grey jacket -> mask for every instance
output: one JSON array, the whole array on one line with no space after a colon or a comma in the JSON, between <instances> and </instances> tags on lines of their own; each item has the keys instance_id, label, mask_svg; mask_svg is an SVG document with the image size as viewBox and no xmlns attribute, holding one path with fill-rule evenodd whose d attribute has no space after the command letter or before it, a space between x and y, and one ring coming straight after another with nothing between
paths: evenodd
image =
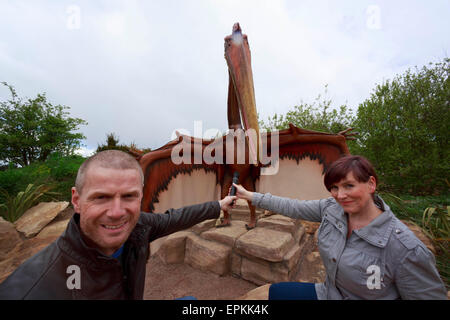
<instances>
[{"instance_id":1,"label":"grey jacket","mask_svg":"<svg viewBox=\"0 0 450 320\"><path fill-rule=\"evenodd\" d=\"M318 232L318 246L322 260L326 269L327 277L324 283L315 284L318 299L447 299L446 289L435 266L435 257L407 226L398 219L380 197L376 196L376 204L384 212L365 227L354 231L347 240L347 219L342 207L332 198L317 200L306 200L302 201L274 196L269 193L264 194L254 193L252 201L253 205L297 219L321 222Z\"/></svg>"}]
</instances>

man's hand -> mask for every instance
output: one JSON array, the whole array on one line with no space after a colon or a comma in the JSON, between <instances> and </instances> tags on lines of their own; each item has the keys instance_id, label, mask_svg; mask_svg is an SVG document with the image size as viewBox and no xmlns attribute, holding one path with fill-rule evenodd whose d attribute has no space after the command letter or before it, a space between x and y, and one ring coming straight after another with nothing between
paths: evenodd
<instances>
[{"instance_id":1,"label":"man's hand","mask_svg":"<svg viewBox=\"0 0 450 320\"><path fill-rule=\"evenodd\" d=\"M235 196L227 196L220 200L219 201L219 202L221 210L226 211L228 211L232 209L233 207L233 201L234 201L238 198Z\"/></svg>"}]
</instances>

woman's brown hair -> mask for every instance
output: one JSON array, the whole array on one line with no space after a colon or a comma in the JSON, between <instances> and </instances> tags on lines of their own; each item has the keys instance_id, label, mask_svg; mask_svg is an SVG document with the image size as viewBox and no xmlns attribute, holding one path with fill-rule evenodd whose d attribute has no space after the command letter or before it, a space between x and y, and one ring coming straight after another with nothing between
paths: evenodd
<instances>
[{"instance_id":1,"label":"woman's brown hair","mask_svg":"<svg viewBox=\"0 0 450 320\"><path fill-rule=\"evenodd\" d=\"M372 175L375 179L378 184L378 179L372 164L371 164L369 160L362 156L355 155L343 156L345 157L340 158L331 164L327 170L324 177L324 183L327 190L330 191L332 186L336 183L345 178L349 172L352 172L355 178L359 182L367 182Z\"/></svg>"}]
</instances>

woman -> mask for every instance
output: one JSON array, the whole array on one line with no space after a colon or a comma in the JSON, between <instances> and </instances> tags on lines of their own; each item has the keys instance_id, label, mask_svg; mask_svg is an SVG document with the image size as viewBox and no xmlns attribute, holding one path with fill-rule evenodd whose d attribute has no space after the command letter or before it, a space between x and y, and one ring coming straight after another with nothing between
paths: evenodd
<instances>
[{"instance_id":1,"label":"woman","mask_svg":"<svg viewBox=\"0 0 450 320\"><path fill-rule=\"evenodd\" d=\"M392 212L386 204L375 192L378 180L373 167L368 160L360 156L345 156L332 163L324 176L324 183L332 198L302 201L274 196L269 193L263 194L248 191L236 184L238 198L252 201L255 206L298 219L321 222L318 232L318 247L327 275L325 283L310 284L300 283L283 283L271 285L269 292L269 299L394 299L447 299L447 292L436 268L434 256L426 247Z\"/></svg>"}]
</instances>

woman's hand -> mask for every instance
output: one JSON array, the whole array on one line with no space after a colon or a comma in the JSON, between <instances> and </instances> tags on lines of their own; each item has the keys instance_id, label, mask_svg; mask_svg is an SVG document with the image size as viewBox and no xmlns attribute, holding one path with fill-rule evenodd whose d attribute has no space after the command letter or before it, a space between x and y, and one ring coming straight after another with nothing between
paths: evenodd
<instances>
[{"instance_id":1,"label":"woman's hand","mask_svg":"<svg viewBox=\"0 0 450 320\"><path fill-rule=\"evenodd\" d=\"M233 185L236 189L236 195L239 199L243 199L251 202L253 197L253 194L255 193L246 190L242 185L236 185L234 182Z\"/></svg>"}]
</instances>

